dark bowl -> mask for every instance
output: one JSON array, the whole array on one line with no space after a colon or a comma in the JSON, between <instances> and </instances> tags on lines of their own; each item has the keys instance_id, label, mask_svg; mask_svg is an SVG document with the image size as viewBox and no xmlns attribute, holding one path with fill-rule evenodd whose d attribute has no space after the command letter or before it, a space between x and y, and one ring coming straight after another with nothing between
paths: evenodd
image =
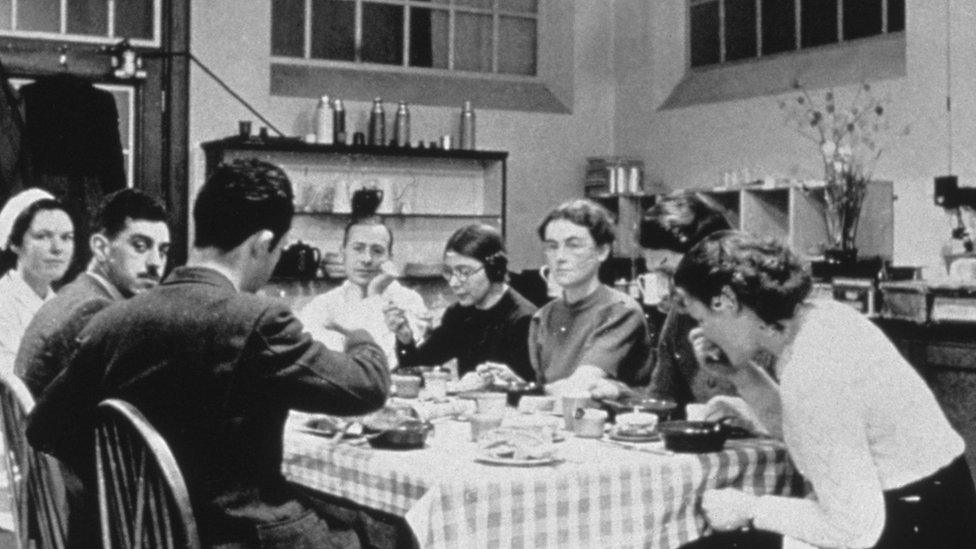
<instances>
[{"instance_id":1,"label":"dark bowl","mask_svg":"<svg viewBox=\"0 0 976 549\"><path fill-rule=\"evenodd\" d=\"M424 447L428 435L434 428L432 423L413 419L402 421L395 426L368 437L369 444L375 448L392 449L415 449Z\"/></svg>"},{"instance_id":2,"label":"dark bowl","mask_svg":"<svg viewBox=\"0 0 976 549\"><path fill-rule=\"evenodd\" d=\"M496 390L504 391L507 395L507 405L513 407L517 407L523 395L545 395L543 387L534 382L523 382L525 383L512 382L507 385L497 387Z\"/></svg>"},{"instance_id":3,"label":"dark bowl","mask_svg":"<svg viewBox=\"0 0 976 549\"><path fill-rule=\"evenodd\" d=\"M653 413L658 416L659 421L663 422L672 419L674 412L678 406L676 402L672 400L634 395L630 395L615 399L599 399L600 407L608 412L610 421L614 423L617 413L636 412L644 412Z\"/></svg>"},{"instance_id":4,"label":"dark bowl","mask_svg":"<svg viewBox=\"0 0 976 549\"><path fill-rule=\"evenodd\" d=\"M420 419L419 415L412 407L406 406L393 406L389 405L373 413L363 417L361 422L363 426L363 432L367 434L374 434L391 429L395 428L404 422L412 421Z\"/></svg>"},{"instance_id":5,"label":"dark bowl","mask_svg":"<svg viewBox=\"0 0 976 549\"><path fill-rule=\"evenodd\" d=\"M728 432L724 425L718 422L704 421L688 421L682 420L662 422L658 426L658 430L662 437L666 448L671 451L679 453L705 453L721 451L728 436Z\"/></svg>"},{"instance_id":6,"label":"dark bowl","mask_svg":"<svg viewBox=\"0 0 976 549\"><path fill-rule=\"evenodd\" d=\"M421 387L423 387L423 374L431 372L439 368L435 366L409 366L407 367L398 367L391 372L391 375L413 376L421 379Z\"/></svg>"}]
</instances>

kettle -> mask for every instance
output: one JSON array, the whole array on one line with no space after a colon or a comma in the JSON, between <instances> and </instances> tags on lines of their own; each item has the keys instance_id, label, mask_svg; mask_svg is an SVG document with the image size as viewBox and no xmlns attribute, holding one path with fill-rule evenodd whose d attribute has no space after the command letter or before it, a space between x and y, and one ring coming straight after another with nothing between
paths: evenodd
<instances>
[{"instance_id":1,"label":"kettle","mask_svg":"<svg viewBox=\"0 0 976 549\"><path fill-rule=\"evenodd\" d=\"M274 271L274 275L278 277L306 279L310 279L315 277L321 258L321 253L319 249L304 243L301 240L284 249Z\"/></svg>"}]
</instances>

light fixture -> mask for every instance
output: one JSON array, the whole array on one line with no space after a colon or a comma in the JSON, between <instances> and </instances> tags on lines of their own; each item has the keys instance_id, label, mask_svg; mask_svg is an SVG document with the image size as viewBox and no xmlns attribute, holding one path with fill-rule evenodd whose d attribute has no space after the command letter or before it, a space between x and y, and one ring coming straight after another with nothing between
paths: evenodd
<instances>
[{"instance_id":1,"label":"light fixture","mask_svg":"<svg viewBox=\"0 0 976 549\"><path fill-rule=\"evenodd\" d=\"M107 47L103 51L111 56L111 62L113 69L112 76L119 80L144 80L148 75L143 67L143 58L161 58L184 57L199 67L202 71L219 85L238 102L251 112L269 128L282 138L287 136L259 112L203 63L191 52L154 50L138 51L132 47L128 39L122 39L111 47Z\"/></svg>"}]
</instances>

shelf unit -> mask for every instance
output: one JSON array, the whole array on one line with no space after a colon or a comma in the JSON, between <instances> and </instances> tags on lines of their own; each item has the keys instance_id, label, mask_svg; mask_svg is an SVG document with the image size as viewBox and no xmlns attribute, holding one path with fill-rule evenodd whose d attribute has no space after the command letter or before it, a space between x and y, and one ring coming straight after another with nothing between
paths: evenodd
<instances>
[{"instance_id":1,"label":"shelf unit","mask_svg":"<svg viewBox=\"0 0 976 549\"><path fill-rule=\"evenodd\" d=\"M288 175L294 188L296 212L290 237L318 247L323 254L340 251L343 230L349 219L351 195L358 188L377 188L383 190L384 198L378 211L394 233L394 256L404 262L427 264L440 263L445 241L456 229L469 223L487 223L505 230L506 180L507 152L402 148L370 146L344 146L313 144L289 138L248 139L235 136L203 143L207 176L221 162L253 157L280 166Z\"/></svg>"},{"instance_id":2,"label":"shelf unit","mask_svg":"<svg viewBox=\"0 0 976 549\"><path fill-rule=\"evenodd\" d=\"M736 189L692 189L723 210L733 227L758 235L773 237L784 241L805 259L809 260L820 257L828 239L822 211L824 207L822 189L815 187L779 186L769 188L755 187ZM863 257L878 256L884 259L891 259L893 254L893 203L895 198L891 181L873 181L868 185L856 236L858 255ZM614 251L617 256L635 256L640 252L637 243L640 217L663 193L631 193L615 194L602 193L589 196L618 215L618 233Z\"/></svg>"}]
</instances>

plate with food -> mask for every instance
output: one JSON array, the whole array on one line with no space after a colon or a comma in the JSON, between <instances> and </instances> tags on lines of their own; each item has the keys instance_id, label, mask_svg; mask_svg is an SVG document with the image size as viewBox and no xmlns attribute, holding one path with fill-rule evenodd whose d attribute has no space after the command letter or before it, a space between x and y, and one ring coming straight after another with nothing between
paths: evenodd
<instances>
[{"instance_id":1,"label":"plate with food","mask_svg":"<svg viewBox=\"0 0 976 549\"><path fill-rule=\"evenodd\" d=\"M547 465L559 461L555 454L552 440L538 432L518 429L497 429L487 433L479 438L477 461L493 465L526 466Z\"/></svg>"},{"instance_id":2,"label":"plate with food","mask_svg":"<svg viewBox=\"0 0 976 549\"><path fill-rule=\"evenodd\" d=\"M637 443L658 441L662 438L656 430L630 429L615 426L609 430L607 437L616 441Z\"/></svg>"},{"instance_id":3,"label":"plate with food","mask_svg":"<svg viewBox=\"0 0 976 549\"><path fill-rule=\"evenodd\" d=\"M358 422L351 422L329 417L314 417L304 421L299 428L300 431L319 436L331 438L336 436L342 430L342 438L355 438L363 436L363 425Z\"/></svg>"}]
</instances>

